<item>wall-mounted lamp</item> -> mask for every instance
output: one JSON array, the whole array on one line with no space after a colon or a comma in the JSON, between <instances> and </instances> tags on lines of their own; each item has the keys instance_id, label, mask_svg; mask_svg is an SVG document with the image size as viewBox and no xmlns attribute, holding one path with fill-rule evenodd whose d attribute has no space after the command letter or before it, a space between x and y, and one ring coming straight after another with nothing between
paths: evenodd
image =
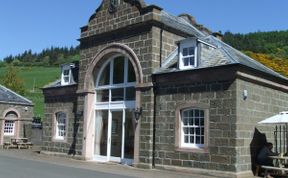
<instances>
[{"instance_id":1,"label":"wall-mounted lamp","mask_svg":"<svg viewBox=\"0 0 288 178\"><path fill-rule=\"evenodd\" d=\"M141 114L142 116L142 107L138 108L138 106L134 111L134 115L136 123L138 123L138 119L139 121Z\"/></svg>"},{"instance_id":2,"label":"wall-mounted lamp","mask_svg":"<svg viewBox=\"0 0 288 178\"><path fill-rule=\"evenodd\" d=\"M28 107L24 107L24 109L27 113L28 110Z\"/></svg>"},{"instance_id":3,"label":"wall-mounted lamp","mask_svg":"<svg viewBox=\"0 0 288 178\"><path fill-rule=\"evenodd\" d=\"M243 90L243 98L245 101L248 97L248 91L247 90Z\"/></svg>"}]
</instances>

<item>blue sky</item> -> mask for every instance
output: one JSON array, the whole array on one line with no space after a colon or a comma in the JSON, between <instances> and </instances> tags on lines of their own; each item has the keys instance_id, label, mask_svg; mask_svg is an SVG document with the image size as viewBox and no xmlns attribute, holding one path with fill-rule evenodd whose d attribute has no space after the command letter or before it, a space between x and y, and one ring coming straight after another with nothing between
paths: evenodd
<instances>
[{"instance_id":1,"label":"blue sky","mask_svg":"<svg viewBox=\"0 0 288 178\"><path fill-rule=\"evenodd\" d=\"M80 35L80 27L86 25L90 16L100 4L101 0L47 0L43 1L39 0L1 0L0 11L0 59L1 59L11 54L16 55L30 49L34 52L39 52L43 49L53 46L59 47L70 46L74 46L79 44L77 40ZM230 31L236 33L245 33L259 31L288 30L288 0L220 0L216 1L212 0L144 0L148 4L155 4L161 7L166 11L176 15L183 13L188 13L195 17L198 23L203 25L209 28L213 31Z\"/></svg>"}]
</instances>

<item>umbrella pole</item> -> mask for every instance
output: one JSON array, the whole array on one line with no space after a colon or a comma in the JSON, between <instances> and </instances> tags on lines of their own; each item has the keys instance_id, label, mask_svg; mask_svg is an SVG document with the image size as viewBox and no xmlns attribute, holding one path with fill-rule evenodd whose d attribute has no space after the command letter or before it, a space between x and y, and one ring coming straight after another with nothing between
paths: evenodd
<instances>
[{"instance_id":1,"label":"umbrella pole","mask_svg":"<svg viewBox=\"0 0 288 178\"><path fill-rule=\"evenodd\" d=\"M286 131L284 124L282 127L283 131L283 136L282 134L283 138L283 154L286 150L286 147L285 149L286 143L286 137L285 139Z\"/></svg>"},{"instance_id":2,"label":"umbrella pole","mask_svg":"<svg viewBox=\"0 0 288 178\"><path fill-rule=\"evenodd\" d=\"M279 129L279 133L280 139L279 143L280 147L280 153L282 153L282 138L281 131L282 133L281 126L280 124Z\"/></svg>"},{"instance_id":3,"label":"umbrella pole","mask_svg":"<svg viewBox=\"0 0 288 178\"><path fill-rule=\"evenodd\" d=\"M277 137L278 139L277 134L277 130L278 132L277 126L276 124L275 129L274 135L275 143L275 149L277 150L275 150L278 154L278 142Z\"/></svg>"},{"instance_id":4,"label":"umbrella pole","mask_svg":"<svg viewBox=\"0 0 288 178\"><path fill-rule=\"evenodd\" d=\"M286 156L288 153L288 127L287 129L288 124L287 123L285 124L286 128Z\"/></svg>"}]
</instances>

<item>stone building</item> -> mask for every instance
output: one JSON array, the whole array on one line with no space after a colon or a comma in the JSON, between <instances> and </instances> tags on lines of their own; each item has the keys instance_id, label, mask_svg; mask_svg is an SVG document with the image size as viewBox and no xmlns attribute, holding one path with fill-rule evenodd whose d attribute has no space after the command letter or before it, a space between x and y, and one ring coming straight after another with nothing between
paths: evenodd
<instances>
[{"instance_id":1,"label":"stone building","mask_svg":"<svg viewBox=\"0 0 288 178\"><path fill-rule=\"evenodd\" d=\"M253 166L257 145L264 140L273 141L272 127L256 125L258 121L284 110L288 110L288 79L252 59L221 41L218 36L202 26L197 24L194 18L186 14L177 17L169 14L156 5L147 5L141 0L103 0L100 6L90 18L88 24L81 28L80 46L81 50L81 59L79 63L66 64L61 66L61 79L43 88L45 99L45 116L43 128L43 142L42 153L69 155L82 159L104 162L108 161L123 163L145 168L154 168L196 170L207 174L211 173L229 177L242 177L252 175Z\"/></svg>"},{"instance_id":2,"label":"stone building","mask_svg":"<svg viewBox=\"0 0 288 178\"><path fill-rule=\"evenodd\" d=\"M1 85L0 86L0 144L2 147L5 142L10 142L10 139L19 137L23 138L24 137L31 138L31 128L33 113L33 103L29 100L5 87Z\"/></svg>"}]
</instances>

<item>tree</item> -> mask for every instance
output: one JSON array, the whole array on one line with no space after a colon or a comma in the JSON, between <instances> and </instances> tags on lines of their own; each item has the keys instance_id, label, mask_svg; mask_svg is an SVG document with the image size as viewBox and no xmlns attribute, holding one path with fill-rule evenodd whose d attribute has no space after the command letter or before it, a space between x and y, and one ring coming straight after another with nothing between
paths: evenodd
<instances>
[{"instance_id":1,"label":"tree","mask_svg":"<svg viewBox=\"0 0 288 178\"><path fill-rule=\"evenodd\" d=\"M17 68L10 64L6 66L6 73L4 75L2 80L1 80L3 85L8 88L21 95L24 95L25 93L24 83L22 79L18 76L18 73Z\"/></svg>"}]
</instances>

